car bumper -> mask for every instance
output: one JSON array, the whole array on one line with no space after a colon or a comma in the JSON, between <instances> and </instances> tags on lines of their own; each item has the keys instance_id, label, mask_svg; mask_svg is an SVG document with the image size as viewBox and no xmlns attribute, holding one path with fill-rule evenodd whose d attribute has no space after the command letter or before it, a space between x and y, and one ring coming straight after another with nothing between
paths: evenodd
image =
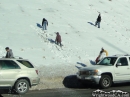
<instances>
[{"instance_id":1,"label":"car bumper","mask_svg":"<svg viewBox=\"0 0 130 97\"><path fill-rule=\"evenodd\" d=\"M34 78L31 78L31 86L34 86L39 84L40 80L40 78L38 77Z\"/></svg>"},{"instance_id":2,"label":"car bumper","mask_svg":"<svg viewBox=\"0 0 130 97\"><path fill-rule=\"evenodd\" d=\"M97 75L93 76L89 76L81 75L77 74L77 78L84 81L91 82L96 84L100 84L99 83L101 76Z\"/></svg>"}]
</instances>

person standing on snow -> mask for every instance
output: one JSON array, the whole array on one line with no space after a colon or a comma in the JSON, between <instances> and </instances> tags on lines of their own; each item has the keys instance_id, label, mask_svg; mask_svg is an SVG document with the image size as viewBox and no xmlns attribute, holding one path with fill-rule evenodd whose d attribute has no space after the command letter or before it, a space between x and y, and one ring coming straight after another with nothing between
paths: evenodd
<instances>
[{"instance_id":1,"label":"person standing on snow","mask_svg":"<svg viewBox=\"0 0 130 97\"><path fill-rule=\"evenodd\" d=\"M99 13L96 23L95 21L95 27L97 24L99 29L100 28L101 16Z\"/></svg>"},{"instance_id":2,"label":"person standing on snow","mask_svg":"<svg viewBox=\"0 0 130 97\"><path fill-rule=\"evenodd\" d=\"M48 22L45 18L43 18L42 23L43 30L47 30Z\"/></svg>"},{"instance_id":3,"label":"person standing on snow","mask_svg":"<svg viewBox=\"0 0 130 97\"><path fill-rule=\"evenodd\" d=\"M56 37L55 42L58 46L60 43L60 46L62 46L61 41L61 37L58 31L56 34Z\"/></svg>"},{"instance_id":4,"label":"person standing on snow","mask_svg":"<svg viewBox=\"0 0 130 97\"><path fill-rule=\"evenodd\" d=\"M14 58L13 54L12 49L9 49L9 47L6 47L5 49L7 52L5 58Z\"/></svg>"}]
</instances>

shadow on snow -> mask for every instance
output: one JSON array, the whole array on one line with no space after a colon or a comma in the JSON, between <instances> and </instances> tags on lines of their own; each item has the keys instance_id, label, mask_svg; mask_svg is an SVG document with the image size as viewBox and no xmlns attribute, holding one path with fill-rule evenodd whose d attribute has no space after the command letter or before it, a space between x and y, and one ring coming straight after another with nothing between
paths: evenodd
<instances>
[{"instance_id":1,"label":"shadow on snow","mask_svg":"<svg viewBox=\"0 0 130 97\"><path fill-rule=\"evenodd\" d=\"M53 44L55 44L55 41L52 39L48 39L49 42Z\"/></svg>"},{"instance_id":2,"label":"shadow on snow","mask_svg":"<svg viewBox=\"0 0 130 97\"><path fill-rule=\"evenodd\" d=\"M42 28L42 24L41 26L39 23L35 23L37 24L37 27Z\"/></svg>"},{"instance_id":3,"label":"shadow on snow","mask_svg":"<svg viewBox=\"0 0 130 97\"><path fill-rule=\"evenodd\" d=\"M91 22L87 22L90 24L94 26L96 26Z\"/></svg>"}]
</instances>

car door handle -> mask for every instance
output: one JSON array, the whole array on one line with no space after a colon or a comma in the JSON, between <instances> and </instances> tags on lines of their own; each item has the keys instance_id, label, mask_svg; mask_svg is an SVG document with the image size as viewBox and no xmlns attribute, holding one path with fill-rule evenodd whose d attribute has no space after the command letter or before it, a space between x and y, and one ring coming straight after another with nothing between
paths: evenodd
<instances>
[{"instance_id":1,"label":"car door handle","mask_svg":"<svg viewBox=\"0 0 130 97\"><path fill-rule=\"evenodd\" d=\"M130 68L126 68L129 69L130 69Z\"/></svg>"}]
</instances>

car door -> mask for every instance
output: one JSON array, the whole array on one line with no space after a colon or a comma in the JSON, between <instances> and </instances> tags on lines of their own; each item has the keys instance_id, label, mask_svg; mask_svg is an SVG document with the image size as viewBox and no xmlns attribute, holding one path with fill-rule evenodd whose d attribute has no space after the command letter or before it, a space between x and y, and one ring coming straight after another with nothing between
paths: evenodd
<instances>
[{"instance_id":1,"label":"car door","mask_svg":"<svg viewBox=\"0 0 130 97\"><path fill-rule=\"evenodd\" d=\"M130 73L129 75L130 71L130 68L128 64L128 58L124 57L122 57L118 59L116 64L121 63L121 65L120 66L116 66L115 64L115 70L114 68L115 72L115 81L126 81L130 79Z\"/></svg>"},{"instance_id":2,"label":"car door","mask_svg":"<svg viewBox=\"0 0 130 97\"><path fill-rule=\"evenodd\" d=\"M0 86L11 86L12 84L13 82L14 84L14 80L15 81L17 76L19 73L21 69L20 68L14 61L10 60L0 60Z\"/></svg>"}]
</instances>

